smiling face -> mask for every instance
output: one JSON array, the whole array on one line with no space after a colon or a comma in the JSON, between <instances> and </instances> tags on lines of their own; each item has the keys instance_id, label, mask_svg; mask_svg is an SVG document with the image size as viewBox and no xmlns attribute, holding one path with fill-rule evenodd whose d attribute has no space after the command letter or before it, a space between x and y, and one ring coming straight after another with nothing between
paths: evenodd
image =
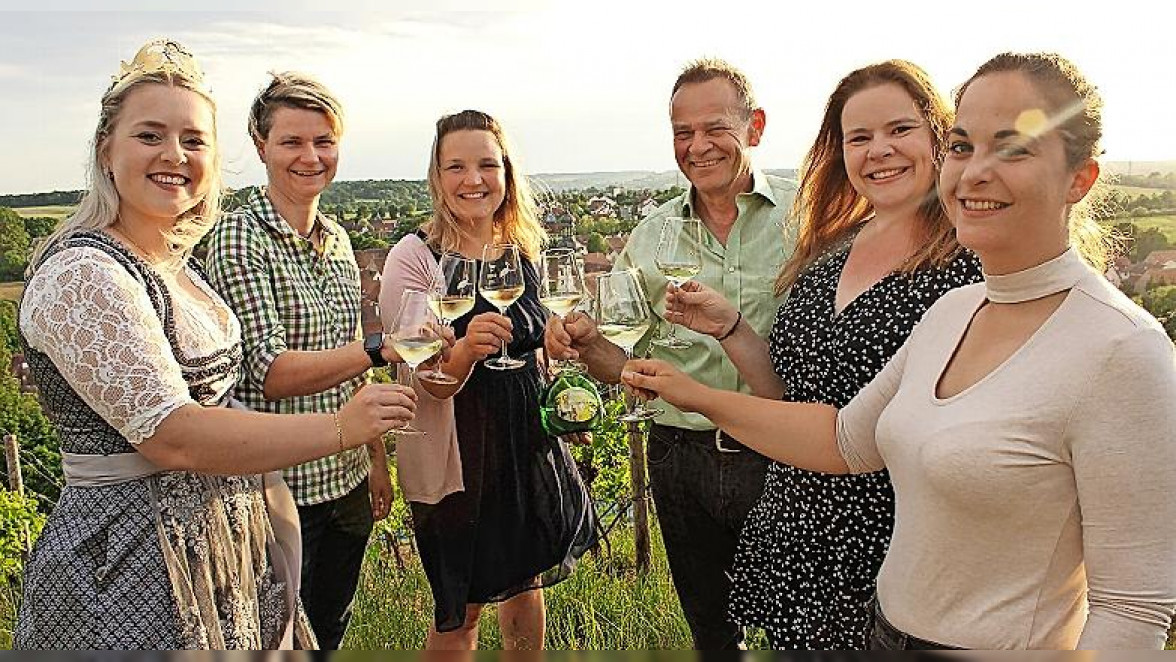
<instances>
[{"instance_id":1,"label":"smiling face","mask_svg":"<svg viewBox=\"0 0 1176 662\"><path fill-rule=\"evenodd\" d=\"M100 150L102 166L112 175L119 197L119 215L125 222L147 222L160 227L170 227L177 218L200 203L210 190L215 159L215 129L213 108L206 98L190 90L161 84L146 84L129 92L108 135L104 139Z\"/></svg>"},{"instance_id":2,"label":"smiling face","mask_svg":"<svg viewBox=\"0 0 1176 662\"><path fill-rule=\"evenodd\" d=\"M931 131L912 97L899 84L883 84L864 89L852 95L846 102L841 114L842 150L847 176L854 189L869 201L877 211L885 211L918 208L930 194L936 178Z\"/></svg>"},{"instance_id":3,"label":"smiling face","mask_svg":"<svg viewBox=\"0 0 1176 662\"><path fill-rule=\"evenodd\" d=\"M505 197L506 179L502 149L492 132L480 130L457 130L446 134L440 141L437 157L443 202L460 222L475 225L492 222Z\"/></svg>"},{"instance_id":4,"label":"smiling face","mask_svg":"<svg viewBox=\"0 0 1176 662\"><path fill-rule=\"evenodd\" d=\"M671 124L673 132L675 157L681 171L694 186L705 195L731 195L748 190L750 182L750 166L749 148L759 144L765 123L763 110L755 109L748 118L735 87L726 79L716 78L702 83L690 83L681 86L671 99Z\"/></svg>"},{"instance_id":5,"label":"smiling face","mask_svg":"<svg viewBox=\"0 0 1176 662\"><path fill-rule=\"evenodd\" d=\"M335 177L338 163L338 137L327 115L319 111L299 108L279 107L272 114L271 127L267 137L257 145L259 155L266 166L270 194L303 204L309 203L322 193Z\"/></svg>"},{"instance_id":6,"label":"smiling face","mask_svg":"<svg viewBox=\"0 0 1176 662\"><path fill-rule=\"evenodd\" d=\"M954 225L960 243L976 252L983 259L987 273L1003 273L1036 265L1063 252L1068 244L1068 215L1070 206L1083 198L1098 177L1098 165L1090 158L1072 167L1067 162L1063 137L1048 121L1053 110L1046 96L1021 72L1003 72L984 75L970 82L959 103L956 122L950 132L947 155L940 178L941 198Z\"/></svg>"}]
</instances>

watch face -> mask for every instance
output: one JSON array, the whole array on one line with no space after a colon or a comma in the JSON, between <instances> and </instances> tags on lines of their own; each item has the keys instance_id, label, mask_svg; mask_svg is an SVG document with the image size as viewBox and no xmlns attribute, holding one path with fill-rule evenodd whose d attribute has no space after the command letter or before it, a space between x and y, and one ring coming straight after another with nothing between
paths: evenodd
<instances>
[{"instance_id":1,"label":"watch face","mask_svg":"<svg viewBox=\"0 0 1176 662\"><path fill-rule=\"evenodd\" d=\"M369 352L379 352L383 346L383 334L379 333L368 334L365 340L365 349Z\"/></svg>"}]
</instances>

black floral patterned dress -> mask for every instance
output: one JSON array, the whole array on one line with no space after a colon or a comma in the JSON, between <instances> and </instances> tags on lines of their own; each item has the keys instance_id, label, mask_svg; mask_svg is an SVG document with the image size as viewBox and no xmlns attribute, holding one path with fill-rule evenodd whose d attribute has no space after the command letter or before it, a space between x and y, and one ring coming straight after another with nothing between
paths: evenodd
<instances>
[{"instance_id":1,"label":"black floral patterned dress","mask_svg":"<svg viewBox=\"0 0 1176 662\"><path fill-rule=\"evenodd\" d=\"M774 462L769 469L764 492L746 520L735 559L729 613L737 623L764 628L774 649L865 649L875 580L890 540L894 522L894 496L887 471L860 475L826 475ZM979 261L966 251L944 268L886 275L837 314L834 307L838 281L848 258L856 229L826 252L800 275L776 317L769 343L774 369L786 383L784 401L815 402L843 408L889 361L930 306L950 289L982 280Z\"/></svg>"}]
</instances>

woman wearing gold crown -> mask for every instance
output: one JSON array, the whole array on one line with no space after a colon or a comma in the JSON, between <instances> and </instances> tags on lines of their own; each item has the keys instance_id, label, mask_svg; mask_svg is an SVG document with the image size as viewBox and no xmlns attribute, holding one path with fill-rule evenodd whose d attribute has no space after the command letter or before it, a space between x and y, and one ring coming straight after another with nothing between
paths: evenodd
<instances>
[{"instance_id":1,"label":"woman wearing gold crown","mask_svg":"<svg viewBox=\"0 0 1176 662\"><path fill-rule=\"evenodd\" d=\"M207 284L188 254L217 218L220 182L213 102L194 58L174 41L148 42L121 71L104 95L90 157L90 187L75 213L35 256L20 309L20 335L45 408L60 436L66 486L26 565L23 600L15 632L15 647L64 649L307 648L316 645L298 603L298 522L293 502L276 470L376 442L382 433L410 421L415 405L411 391L392 385L368 385L335 414L275 415L249 412L226 406L241 364L240 324L223 301Z\"/></svg>"}]
</instances>

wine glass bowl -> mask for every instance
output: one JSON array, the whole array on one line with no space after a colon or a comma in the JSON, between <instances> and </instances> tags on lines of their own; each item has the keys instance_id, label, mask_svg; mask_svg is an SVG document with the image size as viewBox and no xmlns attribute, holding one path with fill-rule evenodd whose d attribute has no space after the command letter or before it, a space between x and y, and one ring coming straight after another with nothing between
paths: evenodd
<instances>
[{"instance_id":1,"label":"wine glass bowl","mask_svg":"<svg viewBox=\"0 0 1176 662\"><path fill-rule=\"evenodd\" d=\"M635 270L624 270L601 275L597 282L597 294L595 302L598 331L603 337L623 349L627 358L632 358L634 348L651 326L652 318L645 293ZM617 418L622 421L631 422L651 419L663 413L660 409L649 408L640 402L635 406L629 406L627 401L627 413Z\"/></svg>"},{"instance_id":2,"label":"wine glass bowl","mask_svg":"<svg viewBox=\"0 0 1176 662\"><path fill-rule=\"evenodd\" d=\"M405 290L402 294L399 310L388 333L389 340L409 370L405 385L411 386L411 376L418 366L440 352L444 343L439 321L433 313L429 301L430 293L416 290ZM425 435L424 431L415 428L408 424L395 431L396 435Z\"/></svg>"},{"instance_id":3,"label":"wine glass bowl","mask_svg":"<svg viewBox=\"0 0 1176 662\"><path fill-rule=\"evenodd\" d=\"M586 292L582 267L574 250L563 248L545 250L541 260L539 295L541 303L556 316L561 319L574 310L586 296ZM557 361L556 372L566 369L583 369L577 362Z\"/></svg>"},{"instance_id":4,"label":"wine glass bowl","mask_svg":"<svg viewBox=\"0 0 1176 662\"><path fill-rule=\"evenodd\" d=\"M701 254L702 238L702 224L697 218L667 217L662 226L657 250L655 256L655 263L659 270L674 286L678 287L701 272L702 264ZM652 340L654 344L672 350L684 349L693 345L692 341L680 339L676 335L677 325L670 322L670 332L666 338Z\"/></svg>"},{"instance_id":5,"label":"wine glass bowl","mask_svg":"<svg viewBox=\"0 0 1176 662\"><path fill-rule=\"evenodd\" d=\"M456 253L446 252L439 259L433 285L428 294L428 303L433 313L444 326L451 326L453 321L469 313L475 305L477 277L476 261ZM418 379L439 384L457 384L459 379L441 370L438 365L431 369L417 374Z\"/></svg>"},{"instance_id":6,"label":"wine glass bowl","mask_svg":"<svg viewBox=\"0 0 1176 662\"><path fill-rule=\"evenodd\" d=\"M518 246L512 244L497 243L486 245L483 250L483 260L478 275L478 292L504 315L509 307L523 295L525 288ZM501 356L484 361L484 365L492 369L501 370L517 369L527 364L523 361L509 357L507 343L503 340Z\"/></svg>"}]
</instances>

